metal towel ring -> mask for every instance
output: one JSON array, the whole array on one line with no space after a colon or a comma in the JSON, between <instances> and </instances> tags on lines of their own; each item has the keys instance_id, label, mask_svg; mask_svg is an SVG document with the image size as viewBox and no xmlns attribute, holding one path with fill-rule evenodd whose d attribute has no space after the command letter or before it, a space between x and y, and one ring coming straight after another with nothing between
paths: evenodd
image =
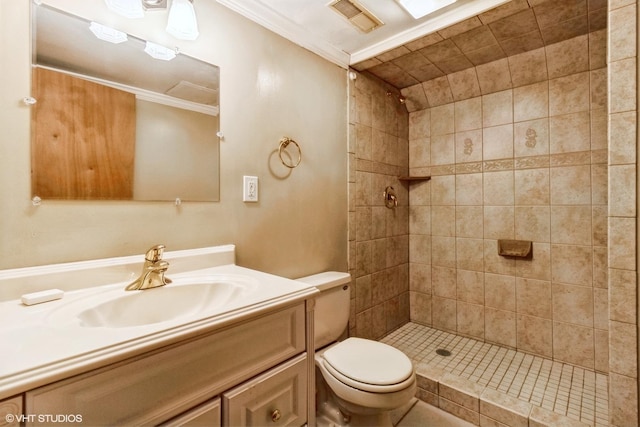
<instances>
[{"instance_id":1,"label":"metal towel ring","mask_svg":"<svg viewBox=\"0 0 640 427\"><path fill-rule=\"evenodd\" d=\"M280 141L279 147L278 151L280 159L284 166L288 167L288 168L292 169L296 167L300 164L301 160L301 149L296 141L288 137L283 137ZM297 147L298 153L298 158L295 164L291 164L286 162L283 158L282 154L284 149L286 149L291 142Z\"/></svg>"}]
</instances>

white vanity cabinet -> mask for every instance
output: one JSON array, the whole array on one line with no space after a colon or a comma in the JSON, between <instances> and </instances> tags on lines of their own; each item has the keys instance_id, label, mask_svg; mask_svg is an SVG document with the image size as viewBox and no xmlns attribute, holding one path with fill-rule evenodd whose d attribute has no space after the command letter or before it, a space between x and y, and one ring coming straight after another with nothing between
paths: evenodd
<instances>
[{"instance_id":1,"label":"white vanity cabinet","mask_svg":"<svg viewBox=\"0 0 640 427\"><path fill-rule=\"evenodd\" d=\"M27 392L25 396L25 414L60 414L81 416L83 425L159 425L215 426L224 421L229 425L265 425L265 411L269 411L269 425L303 425L307 422L308 380L309 367L306 352L306 307L304 301L200 336L196 336L133 358ZM26 423L26 427L39 425L36 419Z\"/></svg>"}]
</instances>

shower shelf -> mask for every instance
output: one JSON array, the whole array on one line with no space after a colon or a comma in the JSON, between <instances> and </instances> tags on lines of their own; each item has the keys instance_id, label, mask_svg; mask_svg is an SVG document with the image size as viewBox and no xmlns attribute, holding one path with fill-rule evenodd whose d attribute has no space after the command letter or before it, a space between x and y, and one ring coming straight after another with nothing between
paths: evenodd
<instances>
[{"instance_id":1,"label":"shower shelf","mask_svg":"<svg viewBox=\"0 0 640 427\"><path fill-rule=\"evenodd\" d=\"M431 179L431 176L399 176L397 180L409 182L422 181L427 181Z\"/></svg>"}]
</instances>

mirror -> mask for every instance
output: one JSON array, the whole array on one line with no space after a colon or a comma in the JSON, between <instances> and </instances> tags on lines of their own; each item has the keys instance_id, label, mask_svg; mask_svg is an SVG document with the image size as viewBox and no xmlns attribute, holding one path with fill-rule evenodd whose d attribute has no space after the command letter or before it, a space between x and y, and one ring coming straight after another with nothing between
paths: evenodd
<instances>
[{"instance_id":1,"label":"mirror","mask_svg":"<svg viewBox=\"0 0 640 427\"><path fill-rule=\"evenodd\" d=\"M129 35L114 33L119 37L127 37L125 41L114 43L100 39L92 32L101 27L83 19L44 5L34 5L32 79L32 96L36 102L32 106L31 135L32 195L44 199L167 201L219 201L219 67L170 50L171 60L156 59L146 53L147 42Z\"/></svg>"}]
</instances>

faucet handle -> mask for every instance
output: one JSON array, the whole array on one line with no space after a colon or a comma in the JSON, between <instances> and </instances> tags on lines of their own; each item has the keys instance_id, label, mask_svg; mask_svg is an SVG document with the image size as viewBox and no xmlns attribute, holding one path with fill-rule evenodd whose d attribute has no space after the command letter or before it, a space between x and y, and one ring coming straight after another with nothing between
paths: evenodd
<instances>
[{"instance_id":1,"label":"faucet handle","mask_svg":"<svg viewBox=\"0 0 640 427\"><path fill-rule=\"evenodd\" d=\"M146 252L145 259L146 260L150 262L157 262L161 260L162 258L165 246L161 244L152 247Z\"/></svg>"}]
</instances>

